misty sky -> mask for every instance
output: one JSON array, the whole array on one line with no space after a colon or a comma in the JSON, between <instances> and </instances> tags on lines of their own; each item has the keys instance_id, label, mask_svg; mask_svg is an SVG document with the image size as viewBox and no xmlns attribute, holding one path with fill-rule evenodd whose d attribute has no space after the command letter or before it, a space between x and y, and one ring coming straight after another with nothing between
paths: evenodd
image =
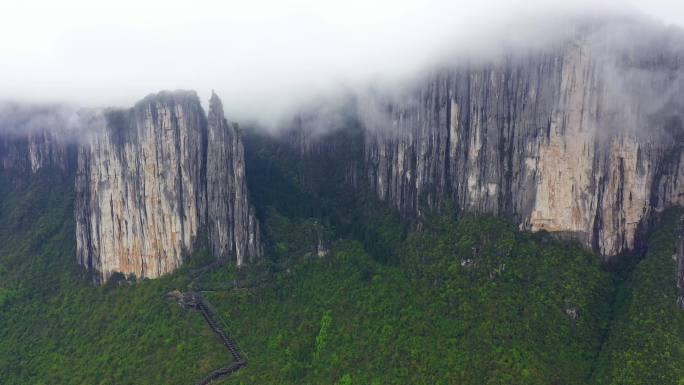
<instances>
[{"instance_id":1,"label":"misty sky","mask_svg":"<svg viewBox=\"0 0 684 385\"><path fill-rule=\"evenodd\" d=\"M196 89L204 101L212 88L222 97L228 114L240 118L278 113L305 98L341 85L362 84L378 77L401 77L425 66L440 52L462 46L477 47L496 34L507 35L512 27L538 22L550 14L642 13L670 24L684 26L684 2L680 0L569 1L549 0L466 0L377 1L253 0L236 1L126 0L107 1L85 0L56 0L52 1L8 0L0 2L0 98L36 102L67 102L87 106L127 106L149 93L164 89Z\"/></svg>"}]
</instances>

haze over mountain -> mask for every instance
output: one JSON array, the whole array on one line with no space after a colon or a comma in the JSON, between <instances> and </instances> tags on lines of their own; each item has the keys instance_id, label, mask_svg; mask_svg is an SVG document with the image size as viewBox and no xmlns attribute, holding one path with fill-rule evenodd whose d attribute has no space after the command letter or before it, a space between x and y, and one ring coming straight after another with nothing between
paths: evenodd
<instances>
[{"instance_id":1,"label":"haze over mountain","mask_svg":"<svg viewBox=\"0 0 684 385\"><path fill-rule=\"evenodd\" d=\"M428 69L446 54L463 59L494 52L504 43L526 48L542 45L568 32L573 18L611 17L640 14L675 25L684 25L682 5L674 0L644 1L559 1L516 0L508 1L382 1L378 2L350 1L319 2L307 0L231 2L209 1L124 1L100 4L78 0L56 1L6 1L0 8L0 60L3 64L0 73L0 98L34 102L68 103L83 107L129 106L146 93L164 89L196 89L205 104L213 88L223 97L228 116L238 120L258 119L270 124L297 108L305 100L343 88L359 88L375 81L395 83L396 78L413 77L417 71Z\"/></svg>"}]
</instances>

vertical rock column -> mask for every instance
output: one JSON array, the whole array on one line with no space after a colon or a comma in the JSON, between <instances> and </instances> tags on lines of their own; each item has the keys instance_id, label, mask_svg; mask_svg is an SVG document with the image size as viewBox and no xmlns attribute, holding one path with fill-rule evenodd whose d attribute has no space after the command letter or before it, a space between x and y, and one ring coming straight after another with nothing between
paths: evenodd
<instances>
[{"instance_id":1,"label":"vertical rock column","mask_svg":"<svg viewBox=\"0 0 684 385\"><path fill-rule=\"evenodd\" d=\"M206 228L211 251L218 258L233 258L239 265L261 254L257 222L248 201L245 179L244 150L236 128L225 120L220 100L213 94L208 121L195 92L175 91L150 95L131 109L108 111L106 128L95 134L79 149L75 207L77 254L80 263L95 272L98 282L106 281L114 272L152 278L171 272L180 266L195 244L200 230Z\"/></svg>"},{"instance_id":2,"label":"vertical rock column","mask_svg":"<svg viewBox=\"0 0 684 385\"><path fill-rule=\"evenodd\" d=\"M78 169L76 180L76 217L77 255L80 263L98 272L104 281L114 272L132 273L139 277L156 277L174 270L182 263L183 256L191 247L200 226L201 215L204 211L204 189L201 176L204 158L204 134L206 119L198 98L193 92L174 92L148 96L131 110L107 112L107 128L91 139L79 152Z\"/></svg>"},{"instance_id":3,"label":"vertical rock column","mask_svg":"<svg viewBox=\"0 0 684 385\"><path fill-rule=\"evenodd\" d=\"M237 127L231 124L225 119L222 104L219 98L212 93L208 117L207 166L207 226L209 245L213 255L219 258L233 258L237 265L241 265L251 257L261 255L258 225L252 207L248 204L245 174L244 148L239 136Z\"/></svg>"}]
</instances>

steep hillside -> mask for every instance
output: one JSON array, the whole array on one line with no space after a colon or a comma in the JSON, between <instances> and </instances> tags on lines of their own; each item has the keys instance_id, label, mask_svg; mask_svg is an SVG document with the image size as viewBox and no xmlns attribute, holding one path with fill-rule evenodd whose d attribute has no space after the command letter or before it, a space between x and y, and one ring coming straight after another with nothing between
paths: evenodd
<instances>
[{"instance_id":1,"label":"steep hillside","mask_svg":"<svg viewBox=\"0 0 684 385\"><path fill-rule=\"evenodd\" d=\"M615 305L616 316L611 326L606 345L599 361L599 367L596 380L596 384L681 384L684 378L684 311L677 306L676 273L676 260L679 244L684 238L680 233L680 223L684 210L680 209L667 212L658 228L648 239L648 252L627 277L620 288Z\"/></svg>"},{"instance_id":2,"label":"steep hillside","mask_svg":"<svg viewBox=\"0 0 684 385\"><path fill-rule=\"evenodd\" d=\"M676 236L670 221L650 239L650 253L634 269L617 275L602 270L599 257L576 243L559 241L545 233L519 232L511 221L485 216L462 215L450 208L421 220L418 232L371 195L360 195L345 186L345 170L307 162L283 162L298 155L274 151L270 139L251 136L247 141L249 180L267 238L266 256L259 262L237 269L231 264L218 267L205 247L197 248L189 262L173 273L156 280L131 280L116 274L104 287L92 288L89 273L73 261L72 185L54 171L31 176L2 174L0 217L0 258L2 281L0 312L0 376L6 384L193 384L230 358L198 313L186 310L164 297L172 290L194 288L213 304L248 357L248 366L227 378L223 383L286 384L408 384L547 384L638 383L657 378L661 384L676 384L684 367L677 357L681 337L678 327L681 315L675 304L673 253ZM271 185L252 186L265 178ZM652 332L643 325L659 325Z\"/></svg>"},{"instance_id":3,"label":"steep hillside","mask_svg":"<svg viewBox=\"0 0 684 385\"><path fill-rule=\"evenodd\" d=\"M229 379L227 383L306 383L431 384L435 383L484 384L546 384L551 383L586 384L591 374L607 319L610 277L599 269L598 259L575 245L561 244L516 233L510 223L490 218L463 218L457 222L445 217L432 223L434 234L409 234L406 240L395 245L394 264L380 263L356 241L338 241L329 256L323 259L313 256L304 259L261 286L228 292L207 293L207 297L225 312L239 341L249 354L250 366ZM206 280L226 281L231 275L217 273Z\"/></svg>"},{"instance_id":4,"label":"steep hillside","mask_svg":"<svg viewBox=\"0 0 684 385\"><path fill-rule=\"evenodd\" d=\"M48 169L32 176L0 174L2 190L0 197L0 377L3 384L178 384L189 384L226 361L225 352L199 316L166 302L162 296L177 285L169 279L140 282L132 286L127 284L93 288L88 272L76 264L74 258L73 185L67 177Z\"/></svg>"}]
</instances>

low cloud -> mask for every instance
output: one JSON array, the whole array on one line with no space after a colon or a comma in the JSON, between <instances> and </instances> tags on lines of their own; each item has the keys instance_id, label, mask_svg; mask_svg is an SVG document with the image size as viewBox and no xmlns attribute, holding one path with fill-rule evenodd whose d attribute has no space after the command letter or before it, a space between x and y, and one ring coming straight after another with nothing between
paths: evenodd
<instances>
[{"instance_id":1,"label":"low cloud","mask_svg":"<svg viewBox=\"0 0 684 385\"><path fill-rule=\"evenodd\" d=\"M684 26L684 6L673 0L608 0L600 2L589 0L486 0L475 2L466 0L376 1L353 0L324 2L309 0L226 2L207 0L155 0L142 2L129 0L105 3L82 0L6 2L0 5L0 99L34 103L66 103L83 107L128 107L147 94L165 89L196 89L205 103L213 88L221 96L229 119L241 121L256 120L270 126L292 114L305 104L343 89L356 91L370 84L407 84L424 74L425 69L456 60L485 61L505 51L543 49L573 32L574 20L641 14Z\"/></svg>"},{"instance_id":2,"label":"low cloud","mask_svg":"<svg viewBox=\"0 0 684 385\"><path fill-rule=\"evenodd\" d=\"M39 134L48 133L66 142L80 142L86 140L99 129L104 128L104 117L100 110L95 109L79 108L71 105L57 104L38 104L11 102L0 102L0 136L9 137L22 137Z\"/></svg>"}]
</instances>

